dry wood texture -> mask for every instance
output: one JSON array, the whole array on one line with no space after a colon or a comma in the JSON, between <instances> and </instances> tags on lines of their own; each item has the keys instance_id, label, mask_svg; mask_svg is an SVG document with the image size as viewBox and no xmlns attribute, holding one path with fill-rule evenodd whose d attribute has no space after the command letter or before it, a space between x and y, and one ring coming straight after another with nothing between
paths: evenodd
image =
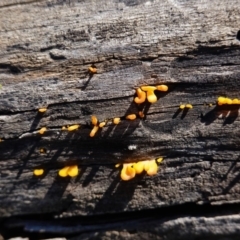
<instances>
[{"instance_id":1,"label":"dry wood texture","mask_svg":"<svg viewBox=\"0 0 240 240\"><path fill-rule=\"evenodd\" d=\"M127 236L124 231L110 232L105 224L106 233L97 233L102 227L91 229L86 239L95 238L141 238L148 239L156 233L160 239L170 239L207 236L217 240L222 236L234 237L239 231L239 217L235 212L240 200L239 147L239 106L216 106L217 96L227 96L231 98L240 98L240 53L239 42L240 0L204 0L198 1L188 0L44 0L40 1L22 0L1 0L0 6L0 121L0 155L0 214L5 227L10 229L12 216L35 214L50 214L68 219L74 216L90 216L128 212L129 215L154 208L161 213L161 209L185 205L186 215L179 218L173 214L170 220L159 217L150 227L137 222L135 232ZM161 157L165 157L157 175L152 177L142 175L128 182L121 182L118 169L114 168L114 164ZM147 85L167 84L170 90L165 93L157 93L158 103L137 105L133 101L136 87ZM192 221L186 204L218 205L230 203L229 212L220 216L209 207L209 219L197 216ZM115 117L123 118L119 125L108 124L92 138L89 137L91 115L96 115L100 121ZM71 164L79 164L80 172L76 178L58 178L58 169ZM145 118L132 121L124 120L124 116L144 110ZM62 131L62 125L81 124L80 128L74 132ZM33 170L40 167L46 169L42 178L33 177ZM178 106L182 103L192 103L193 109L180 111ZM87 71L90 66L97 67L97 73L92 75ZM40 107L48 107L44 114L37 113ZM46 133L40 136L38 129L47 127ZM109 229L118 229L119 226L111 225ZM128 226L122 222L122 227L128 230ZM37 231L37 222L32 231ZM170 235L167 231L177 231ZM229 224L222 228L224 222Z\"/></svg>"}]
</instances>

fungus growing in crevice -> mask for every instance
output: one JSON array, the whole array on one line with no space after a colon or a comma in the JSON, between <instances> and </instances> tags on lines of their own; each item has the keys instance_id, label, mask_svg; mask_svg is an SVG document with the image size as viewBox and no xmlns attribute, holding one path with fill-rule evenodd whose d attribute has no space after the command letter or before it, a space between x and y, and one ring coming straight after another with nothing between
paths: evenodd
<instances>
[{"instance_id":1,"label":"fungus growing in crevice","mask_svg":"<svg viewBox=\"0 0 240 240\"><path fill-rule=\"evenodd\" d=\"M38 151L41 153L46 153L46 149L42 148Z\"/></svg>"},{"instance_id":2,"label":"fungus growing in crevice","mask_svg":"<svg viewBox=\"0 0 240 240\"><path fill-rule=\"evenodd\" d=\"M91 74L96 74L97 72L97 68L93 67L89 67L88 70Z\"/></svg>"},{"instance_id":3,"label":"fungus growing in crevice","mask_svg":"<svg viewBox=\"0 0 240 240\"><path fill-rule=\"evenodd\" d=\"M61 169L60 169L58 173L60 177L66 177L68 176L73 177L77 176L79 172L78 167L77 165L72 165L74 166L67 166Z\"/></svg>"},{"instance_id":4,"label":"fungus growing in crevice","mask_svg":"<svg viewBox=\"0 0 240 240\"><path fill-rule=\"evenodd\" d=\"M218 97L217 102L218 105L220 106L226 104L230 105L233 104L240 104L240 100L239 100L236 98L232 100L232 99L224 97Z\"/></svg>"},{"instance_id":5,"label":"fungus growing in crevice","mask_svg":"<svg viewBox=\"0 0 240 240\"><path fill-rule=\"evenodd\" d=\"M98 124L98 120L96 116L94 115L91 116L91 121L92 125L96 126Z\"/></svg>"},{"instance_id":6,"label":"fungus growing in crevice","mask_svg":"<svg viewBox=\"0 0 240 240\"><path fill-rule=\"evenodd\" d=\"M186 105L182 104L178 107L182 110L186 107L184 106Z\"/></svg>"},{"instance_id":7,"label":"fungus growing in crevice","mask_svg":"<svg viewBox=\"0 0 240 240\"><path fill-rule=\"evenodd\" d=\"M136 118L136 114L130 114L126 116L126 119L129 120L135 120Z\"/></svg>"},{"instance_id":8,"label":"fungus growing in crevice","mask_svg":"<svg viewBox=\"0 0 240 240\"><path fill-rule=\"evenodd\" d=\"M144 114L142 111L139 111L138 114L140 118L144 118L145 115Z\"/></svg>"},{"instance_id":9,"label":"fungus growing in crevice","mask_svg":"<svg viewBox=\"0 0 240 240\"><path fill-rule=\"evenodd\" d=\"M39 130L39 134L43 134L48 130L46 129L48 128L44 127Z\"/></svg>"},{"instance_id":10,"label":"fungus growing in crevice","mask_svg":"<svg viewBox=\"0 0 240 240\"><path fill-rule=\"evenodd\" d=\"M113 123L116 125L120 123L121 119L117 117L118 118L113 118Z\"/></svg>"},{"instance_id":11,"label":"fungus growing in crevice","mask_svg":"<svg viewBox=\"0 0 240 240\"><path fill-rule=\"evenodd\" d=\"M146 98L146 92L142 91L142 89L141 88L137 88L136 92L137 96L138 97L135 97L134 101L136 102L134 103L140 104L144 102L145 102Z\"/></svg>"},{"instance_id":12,"label":"fungus growing in crevice","mask_svg":"<svg viewBox=\"0 0 240 240\"><path fill-rule=\"evenodd\" d=\"M47 108L39 108L38 111L39 113L43 113L47 111Z\"/></svg>"},{"instance_id":13,"label":"fungus growing in crevice","mask_svg":"<svg viewBox=\"0 0 240 240\"><path fill-rule=\"evenodd\" d=\"M157 90L165 92L168 91L168 86L164 85L159 85L155 87L157 88Z\"/></svg>"},{"instance_id":14,"label":"fungus growing in crevice","mask_svg":"<svg viewBox=\"0 0 240 240\"><path fill-rule=\"evenodd\" d=\"M120 175L122 180L127 181L135 177L136 173L132 163L126 163L124 164L123 165L123 169L122 167L121 173Z\"/></svg>"},{"instance_id":15,"label":"fungus growing in crevice","mask_svg":"<svg viewBox=\"0 0 240 240\"><path fill-rule=\"evenodd\" d=\"M69 131L73 131L76 130L81 126L77 124L75 125L70 126L66 129Z\"/></svg>"},{"instance_id":16,"label":"fungus growing in crevice","mask_svg":"<svg viewBox=\"0 0 240 240\"><path fill-rule=\"evenodd\" d=\"M99 126L94 126L90 133L90 137L94 137L99 128Z\"/></svg>"},{"instance_id":17,"label":"fungus growing in crevice","mask_svg":"<svg viewBox=\"0 0 240 240\"><path fill-rule=\"evenodd\" d=\"M35 176L39 176L43 175L44 171L44 169L34 169L33 173Z\"/></svg>"},{"instance_id":18,"label":"fungus growing in crevice","mask_svg":"<svg viewBox=\"0 0 240 240\"><path fill-rule=\"evenodd\" d=\"M104 122L99 123L99 128L103 128L106 124L105 120Z\"/></svg>"},{"instance_id":19,"label":"fungus growing in crevice","mask_svg":"<svg viewBox=\"0 0 240 240\"><path fill-rule=\"evenodd\" d=\"M190 104L186 104L185 108L192 109L194 107Z\"/></svg>"},{"instance_id":20,"label":"fungus growing in crevice","mask_svg":"<svg viewBox=\"0 0 240 240\"><path fill-rule=\"evenodd\" d=\"M142 86L141 89L146 92L147 92L147 98L148 102L153 103L155 103L157 100L157 98L154 92L156 89L157 91L157 88L153 86Z\"/></svg>"}]
</instances>

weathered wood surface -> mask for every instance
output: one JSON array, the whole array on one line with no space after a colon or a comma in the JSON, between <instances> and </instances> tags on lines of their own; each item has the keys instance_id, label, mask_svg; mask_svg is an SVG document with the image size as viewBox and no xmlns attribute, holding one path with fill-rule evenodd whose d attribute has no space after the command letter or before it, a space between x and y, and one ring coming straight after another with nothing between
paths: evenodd
<instances>
[{"instance_id":1,"label":"weathered wood surface","mask_svg":"<svg viewBox=\"0 0 240 240\"><path fill-rule=\"evenodd\" d=\"M223 107L209 106L205 103L215 103L217 96L225 95L231 98L240 97L240 57L239 41L236 37L239 30L240 12L240 2L236 0L228 1L140 0L44 1L2 0L0 4L0 80L2 86L0 94L0 138L4 140L0 145L0 216L5 217L33 214L52 214L65 217L126 212L137 212L143 210L175 206L187 203L202 204L224 204L239 203L240 191L239 176L239 109L235 106ZM163 156L164 160L157 175L153 177L141 176L129 182L120 181L119 171L114 168L114 163L150 159ZM137 106L133 101L135 89L144 84L159 84L166 83L169 87L169 93L158 95L159 101L153 105ZM108 125L92 139L88 136L91 129L89 124L91 115L96 115L101 121L114 117L123 117L129 113L136 113L143 107L147 118L133 121L122 120L118 126ZM77 163L82 170L76 179L61 179L56 175L61 166ZM62 125L81 124L81 128L73 133L61 131ZM33 178L32 172L35 167L42 167L47 170L43 178ZM179 103L190 103L195 107L187 112L178 112ZM87 69L94 64L98 70L97 74L89 76ZM37 108L47 106L49 110L41 116L37 112ZM46 126L49 130L41 137L37 131ZM223 216L224 221L229 222L233 213L230 210L228 218ZM217 226L217 216L213 216L212 224ZM137 150L129 150L129 146L135 144ZM40 148L46 148L46 154L39 153ZM233 235L237 233L237 227L231 230ZM219 230L221 236L227 233Z\"/></svg>"}]
</instances>

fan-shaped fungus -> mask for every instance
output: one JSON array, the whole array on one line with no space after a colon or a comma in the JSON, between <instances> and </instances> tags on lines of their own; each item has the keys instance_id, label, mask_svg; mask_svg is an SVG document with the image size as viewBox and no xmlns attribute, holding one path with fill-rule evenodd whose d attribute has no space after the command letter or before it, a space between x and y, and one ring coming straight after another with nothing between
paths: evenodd
<instances>
[{"instance_id":1,"label":"fan-shaped fungus","mask_svg":"<svg viewBox=\"0 0 240 240\"><path fill-rule=\"evenodd\" d=\"M36 176L41 176L44 172L44 170L42 169L34 169L33 174Z\"/></svg>"},{"instance_id":2,"label":"fan-shaped fungus","mask_svg":"<svg viewBox=\"0 0 240 240\"><path fill-rule=\"evenodd\" d=\"M70 126L66 129L69 131L73 131L76 130L81 126L77 124L75 125Z\"/></svg>"},{"instance_id":3,"label":"fan-shaped fungus","mask_svg":"<svg viewBox=\"0 0 240 240\"><path fill-rule=\"evenodd\" d=\"M160 85L156 86L157 88L157 90L161 91L165 91L163 92L168 91L168 86L164 85Z\"/></svg>"},{"instance_id":4,"label":"fan-shaped fungus","mask_svg":"<svg viewBox=\"0 0 240 240\"><path fill-rule=\"evenodd\" d=\"M94 115L91 116L91 121L92 125L96 126L98 124L98 120L96 116Z\"/></svg>"},{"instance_id":5,"label":"fan-shaped fungus","mask_svg":"<svg viewBox=\"0 0 240 240\"><path fill-rule=\"evenodd\" d=\"M39 134L44 134L44 133L47 129L48 128L44 127L39 130Z\"/></svg>"},{"instance_id":6,"label":"fan-shaped fungus","mask_svg":"<svg viewBox=\"0 0 240 240\"><path fill-rule=\"evenodd\" d=\"M88 69L90 73L94 74L97 73L97 68L91 67L88 68Z\"/></svg>"},{"instance_id":7,"label":"fan-shaped fungus","mask_svg":"<svg viewBox=\"0 0 240 240\"><path fill-rule=\"evenodd\" d=\"M121 118L114 118L113 121L113 123L117 125L118 124L119 124L121 120L119 119Z\"/></svg>"},{"instance_id":8,"label":"fan-shaped fungus","mask_svg":"<svg viewBox=\"0 0 240 240\"><path fill-rule=\"evenodd\" d=\"M147 92L147 98L148 102L153 103L155 103L157 100L157 98L154 92L154 90L158 89L157 88L153 86L142 86L141 88L142 90Z\"/></svg>"},{"instance_id":9,"label":"fan-shaped fungus","mask_svg":"<svg viewBox=\"0 0 240 240\"><path fill-rule=\"evenodd\" d=\"M134 103L140 104L144 102L145 102L146 98L146 93L144 91L143 92L141 88L139 88L136 90L137 96L138 97L135 97L134 101L136 102Z\"/></svg>"},{"instance_id":10,"label":"fan-shaped fungus","mask_svg":"<svg viewBox=\"0 0 240 240\"><path fill-rule=\"evenodd\" d=\"M94 126L91 132L90 133L90 137L94 137L99 128L99 126Z\"/></svg>"},{"instance_id":11,"label":"fan-shaped fungus","mask_svg":"<svg viewBox=\"0 0 240 240\"><path fill-rule=\"evenodd\" d=\"M43 113L47 111L47 108L42 108L38 109L38 112Z\"/></svg>"},{"instance_id":12,"label":"fan-shaped fungus","mask_svg":"<svg viewBox=\"0 0 240 240\"><path fill-rule=\"evenodd\" d=\"M131 120L135 120L136 118L136 114L130 114L126 116L126 119Z\"/></svg>"}]
</instances>

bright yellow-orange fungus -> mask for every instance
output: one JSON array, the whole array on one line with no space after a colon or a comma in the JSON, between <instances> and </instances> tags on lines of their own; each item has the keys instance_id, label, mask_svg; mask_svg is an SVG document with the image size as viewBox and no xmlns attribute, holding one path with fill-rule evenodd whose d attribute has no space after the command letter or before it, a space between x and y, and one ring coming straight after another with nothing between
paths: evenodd
<instances>
[{"instance_id":1,"label":"bright yellow-orange fungus","mask_svg":"<svg viewBox=\"0 0 240 240\"><path fill-rule=\"evenodd\" d=\"M133 168L133 164L123 164L123 169L122 167L121 173L120 175L122 180L127 181L135 177L135 169Z\"/></svg>"},{"instance_id":2,"label":"bright yellow-orange fungus","mask_svg":"<svg viewBox=\"0 0 240 240\"><path fill-rule=\"evenodd\" d=\"M232 99L228 98L226 98L226 103L230 105L232 104Z\"/></svg>"},{"instance_id":3,"label":"bright yellow-orange fungus","mask_svg":"<svg viewBox=\"0 0 240 240\"><path fill-rule=\"evenodd\" d=\"M144 162L143 161L139 161L141 162L134 163L133 167L134 167L136 174L141 174L143 172L144 168Z\"/></svg>"},{"instance_id":4,"label":"bright yellow-orange fungus","mask_svg":"<svg viewBox=\"0 0 240 240\"><path fill-rule=\"evenodd\" d=\"M47 111L47 108L41 108L37 110L41 113L43 113Z\"/></svg>"},{"instance_id":5,"label":"bright yellow-orange fungus","mask_svg":"<svg viewBox=\"0 0 240 240\"><path fill-rule=\"evenodd\" d=\"M121 120L119 119L121 118L114 118L113 121L113 123L117 125L118 124L119 124Z\"/></svg>"},{"instance_id":6,"label":"bright yellow-orange fungus","mask_svg":"<svg viewBox=\"0 0 240 240\"><path fill-rule=\"evenodd\" d=\"M185 108L185 104L184 106L183 104L178 107L183 110Z\"/></svg>"},{"instance_id":7,"label":"bright yellow-orange fungus","mask_svg":"<svg viewBox=\"0 0 240 240\"><path fill-rule=\"evenodd\" d=\"M151 176L157 174L158 168L158 166L156 162L154 161L156 160L150 160L148 164L148 169L146 171L149 176Z\"/></svg>"},{"instance_id":8,"label":"bright yellow-orange fungus","mask_svg":"<svg viewBox=\"0 0 240 240\"><path fill-rule=\"evenodd\" d=\"M97 125L98 121L97 117L94 115L92 115L91 118L91 122L95 127Z\"/></svg>"},{"instance_id":9,"label":"bright yellow-orange fungus","mask_svg":"<svg viewBox=\"0 0 240 240\"><path fill-rule=\"evenodd\" d=\"M44 134L44 133L47 129L48 128L44 127L39 130L39 134Z\"/></svg>"},{"instance_id":10,"label":"bright yellow-orange fungus","mask_svg":"<svg viewBox=\"0 0 240 240\"><path fill-rule=\"evenodd\" d=\"M34 169L33 174L36 176L41 176L44 172L44 170L42 169Z\"/></svg>"},{"instance_id":11,"label":"bright yellow-orange fungus","mask_svg":"<svg viewBox=\"0 0 240 240\"><path fill-rule=\"evenodd\" d=\"M68 129L64 126L62 126L61 130L65 130Z\"/></svg>"},{"instance_id":12,"label":"bright yellow-orange fungus","mask_svg":"<svg viewBox=\"0 0 240 240\"><path fill-rule=\"evenodd\" d=\"M157 100L157 98L155 94L154 95L154 90L158 89L157 88L153 86L142 86L141 88L142 90L147 92L147 98L148 102L153 103L155 103Z\"/></svg>"},{"instance_id":13,"label":"bright yellow-orange fungus","mask_svg":"<svg viewBox=\"0 0 240 240\"><path fill-rule=\"evenodd\" d=\"M157 90L161 91L165 91L163 92L168 91L168 86L164 85L158 85L157 88Z\"/></svg>"},{"instance_id":14,"label":"bright yellow-orange fungus","mask_svg":"<svg viewBox=\"0 0 240 240\"><path fill-rule=\"evenodd\" d=\"M99 126L94 126L91 132L90 133L90 137L94 137L99 128Z\"/></svg>"},{"instance_id":15,"label":"bright yellow-orange fungus","mask_svg":"<svg viewBox=\"0 0 240 240\"><path fill-rule=\"evenodd\" d=\"M191 109L194 107L190 104L186 104L186 106L184 107Z\"/></svg>"},{"instance_id":16,"label":"bright yellow-orange fungus","mask_svg":"<svg viewBox=\"0 0 240 240\"><path fill-rule=\"evenodd\" d=\"M237 99L233 99L232 102L232 104L238 104L239 102L239 100Z\"/></svg>"},{"instance_id":17,"label":"bright yellow-orange fungus","mask_svg":"<svg viewBox=\"0 0 240 240\"><path fill-rule=\"evenodd\" d=\"M69 131L72 131L77 130L80 126L81 125L76 125L78 124L70 126L66 129Z\"/></svg>"},{"instance_id":18,"label":"bright yellow-orange fungus","mask_svg":"<svg viewBox=\"0 0 240 240\"><path fill-rule=\"evenodd\" d=\"M78 168L78 166L76 165L72 166L69 166L67 173L68 173L68 176L73 177L77 176L79 171Z\"/></svg>"},{"instance_id":19,"label":"bright yellow-orange fungus","mask_svg":"<svg viewBox=\"0 0 240 240\"><path fill-rule=\"evenodd\" d=\"M94 74L97 73L97 69L93 67L89 67L88 69L90 73Z\"/></svg>"},{"instance_id":20,"label":"bright yellow-orange fungus","mask_svg":"<svg viewBox=\"0 0 240 240\"><path fill-rule=\"evenodd\" d=\"M131 115L127 115L126 118L126 119L131 120L135 120L136 118L136 114L129 114Z\"/></svg>"},{"instance_id":21,"label":"bright yellow-orange fungus","mask_svg":"<svg viewBox=\"0 0 240 240\"><path fill-rule=\"evenodd\" d=\"M59 176L63 177L67 177L68 175L68 171L69 167L67 166L63 168L64 169L59 170L58 175L59 173Z\"/></svg>"},{"instance_id":22,"label":"bright yellow-orange fungus","mask_svg":"<svg viewBox=\"0 0 240 240\"><path fill-rule=\"evenodd\" d=\"M99 125L100 128L103 128L106 124L106 122L101 122Z\"/></svg>"},{"instance_id":23,"label":"bright yellow-orange fungus","mask_svg":"<svg viewBox=\"0 0 240 240\"><path fill-rule=\"evenodd\" d=\"M136 102L134 103L140 104L144 102L145 102L146 98L146 93L144 91L143 92L141 88L139 88L136 90L137 96L138 97L135 97L134 101Z\"/></svg>"}]
</instances>

